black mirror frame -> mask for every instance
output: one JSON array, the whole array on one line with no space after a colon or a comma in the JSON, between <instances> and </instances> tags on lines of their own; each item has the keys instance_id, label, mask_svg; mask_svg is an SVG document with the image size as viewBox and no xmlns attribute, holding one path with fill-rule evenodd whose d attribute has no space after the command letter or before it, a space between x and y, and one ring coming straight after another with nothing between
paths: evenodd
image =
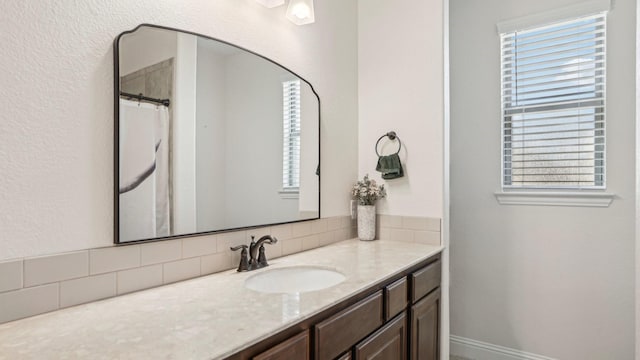
<instances>
[{"instance_id":1,"label":"black mirror frame","mask_svg":"<svg viewBox=\"0 0 640 360\"><path fill-rule=\"evenodd\" d=\"M321 218L321 189L322 185L320 171L317 172L318 180L318 216L314 218L284 222L260 224L234 228L207 231L190 233L121 242L119 236L119 144L120 80L119 57L119 43L122 36L133 33L142 27L148 27L185 33L220 42L247 52L263 59L291 73L309 85L318 102L318 170L320 169L321 161L321 99L311 83L286 67L260 54L229 42L205 35L189 31L158 25L143 23L130 30L121 33L115 38L113 46L114 60L114 159L113 167L114 177L113 195L114 199L114 243L117 245L128 245L190 237L252 229L263 227L303 222L316 220Z\"/></svg>"}]
</instances>

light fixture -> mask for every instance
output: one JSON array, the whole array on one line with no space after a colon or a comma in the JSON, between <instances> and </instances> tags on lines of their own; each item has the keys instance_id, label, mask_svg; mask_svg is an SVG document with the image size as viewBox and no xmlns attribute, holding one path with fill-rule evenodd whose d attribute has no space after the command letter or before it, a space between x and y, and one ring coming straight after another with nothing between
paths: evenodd
<instances>
[{"instance_id":1,"label":"light fixture","mask_svg":"<svg viewBox=\"0 0 640 360\"><path fill-rule=\"evenodd\" d=\"M268 8L271 8L279 6L284 4L285 2L285 0L255 0L259 3L264 6Z\"/></svg>"},{"instance_id":2,"label":"light fixture","mask_svg":"<svg viewBox=\"0 0 640 360\"><path fill-rule=\"evenodd\" d=\"M313 0L290 0L288 6L286 13L286 16L289 20L298 25L302 25L312 23L315 21Z\"/></svg>"}]
</instances>

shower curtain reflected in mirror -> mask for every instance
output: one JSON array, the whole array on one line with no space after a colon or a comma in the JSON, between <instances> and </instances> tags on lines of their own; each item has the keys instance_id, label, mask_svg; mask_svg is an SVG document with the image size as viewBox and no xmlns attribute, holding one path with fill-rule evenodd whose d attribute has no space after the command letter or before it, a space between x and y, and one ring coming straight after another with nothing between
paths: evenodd
<instances>
[{"instance_id":1,"label":"shower curtain reflected in mirror","mask_svg":"<svg viewBox=\"0 0 640 360\"><path fill-rule=\"evenodd\" d=\"M121 237L128 239L142 239L170 236L169 166L169 112L166 106L144 103L124 99L120 99L119 134L120 138L119 147L120 156L119 167L119 200L120 204L119 223Z\"/></svg>"}]
</instances>

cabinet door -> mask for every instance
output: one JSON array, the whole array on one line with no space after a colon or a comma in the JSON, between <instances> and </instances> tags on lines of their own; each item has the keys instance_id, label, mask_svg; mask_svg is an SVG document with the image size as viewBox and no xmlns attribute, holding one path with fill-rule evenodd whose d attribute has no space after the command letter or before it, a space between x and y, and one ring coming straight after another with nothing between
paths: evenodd
<instances>
[{"instance_id":1,"label":"cabinet door","mask_svg":"<svg viewBox=\"0 0 640 360\"><path fill-rule=\"evenodd\" d=\"M309 332L308 330L293 337L254 357L253 360L310 360Z\"/></svg>"},{"instance_id":2,"label":"cabinet door","mask_svg":"<svg viewBox=\"0 0 640 360\"><path fill-rule=\"evenodd\" d=\"M410 360L439 360L439 354L440 300L440 289L439 288L411 307L411 333L410 337L411 356Z\"/></svg>"},{"instance_id":3,"label":"cabinet door","mask_svg":"<svg viewBox=\"0 0 640 360\"><path fill-rule=\"evenodd\" d=\"M351 348L359 341L369 335L383 324L383 298L382 291L378 291L372 295L323 321L315 326L315 360L332 360Z\"/></svg>"},{"instance_id":4,"label":"cabinet door","mask_svg":"<svg viewBox=\"0 0 640 360\"><path fill-rule=\"evenodd\" d=\"M404 313L395 318L355 347L355 360L405 360L407 354L406 317Z\"/></svg>"}]
</instances>

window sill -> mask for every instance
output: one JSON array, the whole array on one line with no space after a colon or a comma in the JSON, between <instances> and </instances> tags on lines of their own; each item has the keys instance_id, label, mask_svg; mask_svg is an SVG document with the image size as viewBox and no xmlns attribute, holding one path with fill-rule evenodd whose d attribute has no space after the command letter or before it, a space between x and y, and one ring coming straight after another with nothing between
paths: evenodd
<instances>
[{"instance_id":1,"label":"window sill","mask_svg":"<svg viewBox=\"0 0 640 360\"><path fill-rule=\"evenodd\" d=\"M278 191L279 194L282 199L299 199L299 190L292 190L282 189Z\"/></svg>"},{"instance_id":2,"label":"window sill","mask_svg":"<svg viewBox=\"0 0 640 360\"><path fill-rule=\"evenodd\" d=\"M504 205L526 205L549 206L593 207L609 207L616 194L609 193L573 192L536 192L532 191L528 192L520 191L499 191L494 193L499 204Z\"/></svg>"}]
</instances>

